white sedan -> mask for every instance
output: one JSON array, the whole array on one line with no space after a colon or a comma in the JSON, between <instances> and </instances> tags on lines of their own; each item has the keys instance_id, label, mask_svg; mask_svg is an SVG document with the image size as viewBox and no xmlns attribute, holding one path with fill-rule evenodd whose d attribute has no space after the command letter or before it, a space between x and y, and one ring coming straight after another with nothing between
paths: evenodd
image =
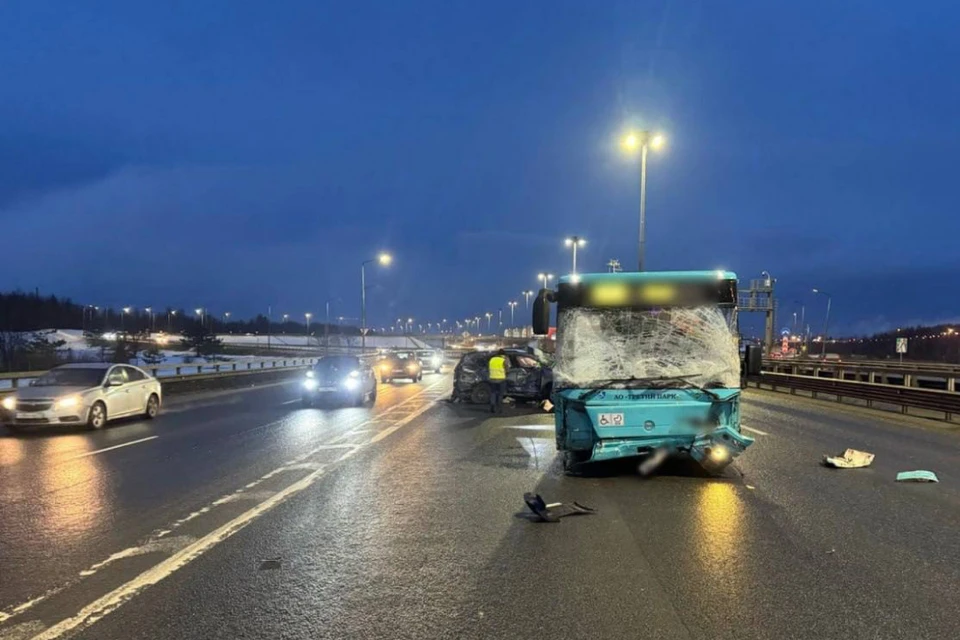
<instances>
[{"instance_id":1,"label":"white sedan","mask_svg":"<svg viewBox=\"0 0 960 640\"><path fill-rule=\"evenodd\" d=\"M18 389L16 393L5 397L0 404L3 408L3 421L11 428L37 425L82 424L91 429L101 429L108 420L137 415L150 419L156 417L160 410L162 395L160 382L138 367L122 364L85 363L64 365L50 370L33 381L30 386Z\"/></svg>"}]
</instances>

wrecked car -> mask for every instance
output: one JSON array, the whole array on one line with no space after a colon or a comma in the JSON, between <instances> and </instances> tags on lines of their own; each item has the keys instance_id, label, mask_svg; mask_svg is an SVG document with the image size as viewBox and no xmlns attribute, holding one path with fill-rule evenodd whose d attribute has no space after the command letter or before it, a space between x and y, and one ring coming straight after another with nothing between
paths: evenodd
<instances>
[{"instance_id":1,"label":"wrecked car","mask_svg":"<svg viewBox=\"0 0 960 640\"><path fill-rule=\"evenodd\" d=\"M736 274L725 271L578 274L560 278L557 291L541 290L534 304L533 324L536 335L548 333L551 301L557 304L556 354L553 397L557 449L563 454L565 471L574 472L584 463L634 457L644 461L687 456L709 471L718 473L754 442L740 432L740 362L738 350Z\"/></svg>"},{"instance_id":2,"label":"wrecked car","mask_svg":"<svg viewBox=\"0 0 960 640\"><path fill-rule=\"evenodd\" d=\"M553 385L553 373L551 368L534 356L524 351L514 350L504 350L509 361L505 396L518 400L540 401L550 397ZM488 381L488 361L498 352L492 351L478 351L464 354L454 369L452 400L480 404L488 404L491 391Z\"/></svg>"}]
</instances>

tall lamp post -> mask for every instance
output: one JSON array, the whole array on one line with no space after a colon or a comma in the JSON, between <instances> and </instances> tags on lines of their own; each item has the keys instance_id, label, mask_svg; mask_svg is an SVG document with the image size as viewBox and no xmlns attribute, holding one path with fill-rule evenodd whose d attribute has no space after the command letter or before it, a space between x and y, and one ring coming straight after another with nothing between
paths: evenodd
<instances>
[{"instance_id":1,"label":"tall lamp post","mask_svg":"<svg viewBox=\"0 0 960 640\"><path fill-rule=\"evenodd\" d=\"M200 321L201 327L203 326L204 322L204 317L205 313L203 308L195 308L195 313L200 317Z\"/></svg>"},{"instance_id":2,"label":"tall lamp post","mask_svg":"<svg viewBox=\"0 0 960 640\"><path fill-rule=\"evenodd\" d=\"M121 311L122 311L121 316L121 333L125 333L125 316L131 312L131 307L123 307Z\"/></svg>"},{"instance_id":3,"label":"tall lamp post","mask_svg":"<svg viewBox=\"0 0 960 640\"><path fill-rule=\"evenodd\" d=\"M170 309L169 311L168 309L168 333L172 333L172 317L176 315L178 311L174 310Z\"/></svg>"},{"instance_id":4,"label":"tall lamp post","mask_svg":"<svg viewBox=\"0 0 960 640\"><path fill-rule=\"evenodd\" d=\"M486 311L485 316L488 321L488 331L492 330L491 326L492 316L493 315L491 312L487 312Z\"/></svg>"},{"instance_id":5,"label":"tall lamp post","mask_svg":"<svg viewBox=\"0 0 960 640\"><path fill-rule=\"evenodd\" d=\"M822 360L825 356L826 343L829 319L831 307L832 297L830 294L821 290L815 288L811 291L816 294L820 294L826 296L827 302L824 324L823 335L821 343L822 346L821 353Z\"/></svg>"},{"instance_id":6,"label":"tall lamp post","mask_svg":"<svg viewBox=\"0 0 960 640\"><path fill-rule=\"evenodd\" d=\"M154 330L154 314L152 308L153 307L146 307L144 310L148 313L150 322L150 331L153 332Z\"/></svg>"},{"instance_id":7,"label":"tall lamp post","mask_svg":"<svg viewBox=\"0 0 960 640\"><path fill-rule=\"evenodd\" d=\"M365 266L370 263L377 262L383 266L388 266L392 261L392 255L382 252L375 258L366 260L361 263L361 356L365 351L366 323L366 294L365 273Z\"/></svg>"},{"instance_id":8,"label":"tall lamp post","mask_svg":"<svg viewBox=\"0 0 960 640\"><path fill-rule=\"evenodd\" d=\"M622 139L622 145L625 150L632 153L639 149L640 153L640 205L639 238L638 271L644 271L646 235L646 169L648 148L659 149L665 144L665 137L661 134L645 130L628 132Z\"/></svg>"},{"instance_id":9,"label":"tall lamp post","mask_svg":"<svg viewBox=\"0 0 960 640\"><path fill-rule=\"evenodd\" d=\"M586 240L578 236L572 236L565 239L565 246L572 248L572 274L577 274L577 252L579 247L583 247L586 243Z\"/></svg>"},{"instance_id":10,"label":"tall lamp post","mask_svg":"<svg viewBox=\"0 0 960 640\"><path fill-rule=\"evenodd\" d=\"M313 314L309 312L307 312L304 314L306 322L306 343L309 347L310 341L310 321Z\"/></svg>"},{"instance_id":11,"label":"tall lamp post","mask_svg":"<svg viewBox=\"0 0 960 640\"><path fill-rule=\"evenodd\" d=\"M549 280L553 279L553 274L545 273L542 272L537 275L538 279L543 281L543 287L544 289L548 288L548 284Z\"/></svg>"},{"instance_id":12,"label":"tall lamp post","mask_svg":"<svg viewBox=\"0 0 960 640\"><path fill-rule=\"evenodd\" d=\"M509 301L508 306L510 307L511 319L511 327L515 327L515 314L514 316L515 309L518 303L517 301Z\"/></svg>"},{"instance_id":13,"label":"tall lamp post","mask_svg":"<svg viewBox=\"0 0 960 640\"><path fill-rule=\"evenodd\" d=\"M534 295L534 291L529 290L521 292L521 293L524 297L526 310L529 311L530 307L529 306L529 301L531 296Z\"/></svg>"}]
</instances>

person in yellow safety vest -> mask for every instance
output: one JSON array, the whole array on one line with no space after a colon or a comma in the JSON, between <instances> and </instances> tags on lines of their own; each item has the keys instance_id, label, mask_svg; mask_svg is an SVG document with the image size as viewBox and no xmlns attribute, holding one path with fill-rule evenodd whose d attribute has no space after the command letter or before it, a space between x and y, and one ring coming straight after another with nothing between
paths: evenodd
<instances>
[{"instance_id":1,"label":"person in yellow safety vest","mask_svg":"<svg viewBox=\"0 0 960 640\"><path fill-rule=\"evenodd\" d=\"M497 354L491 357L488 363L488 378L490 386L490 412L493 413L502 411L502 403L505 393L506 387L507 371L509 367L509 361L503 349L500 349Z\"/></svg>"}]
</instances>

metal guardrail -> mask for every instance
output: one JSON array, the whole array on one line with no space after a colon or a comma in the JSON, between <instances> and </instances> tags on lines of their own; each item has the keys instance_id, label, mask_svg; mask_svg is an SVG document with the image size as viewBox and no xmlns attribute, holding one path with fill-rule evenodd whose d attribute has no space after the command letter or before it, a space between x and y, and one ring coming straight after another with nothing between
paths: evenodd
<instances>
[{"instance_id":1,"label":"metal guardrail","mask_svg":"<svg viewBox=\"0 0 960 640\"><path fill-rule=\"evenodd\" d=\"M281 358L234 360L214 363L142 365L135 365L162 381L168 381L237 375L245 375L270 372L282 369L295 369L315 364L318 358L289 357ZM26 372L0 373L0 381L9 381L9 386L0 388L0 394L13 392L19 387L42 375L46 371L30 371Z\"/></svg>"},{"instance_id":2,"label":"metal guardrail","mask_svg":"<svg viewBox=\"0 0 960 640\"><path fill-rule=\"evenodd\" d=\"M954 365L935 363L900 363L860 361L825 362L813 360L791 360L763 359L763 370L775 373L784 373L794 375L804 375L822 378L883 384L926 389L937 389L945 391L957 391L960 387L960 368Z\"/></svg>"},{"instance_id":3,"label":"metal guardrail","mask_svg":"<svg viewBox=\"0 0 960 640\"><path fill-rule=\"evenodd\" d=\"M748 377L748 385L752 384L758 388L768 388L772 390L787 389L793 395L799 390L810 392L812 397L816 398L821 394L832 396L839 402L844 398L863 400L867 407L873 408L878 403L900 407L901 413L908 414L911 408L939 412L943 412L945 421L953 421L954 414L960 414L960 394L950 391L923 389L875 383L768 372L764 372L759 376Z\"/></svg>"}]
</instances>

